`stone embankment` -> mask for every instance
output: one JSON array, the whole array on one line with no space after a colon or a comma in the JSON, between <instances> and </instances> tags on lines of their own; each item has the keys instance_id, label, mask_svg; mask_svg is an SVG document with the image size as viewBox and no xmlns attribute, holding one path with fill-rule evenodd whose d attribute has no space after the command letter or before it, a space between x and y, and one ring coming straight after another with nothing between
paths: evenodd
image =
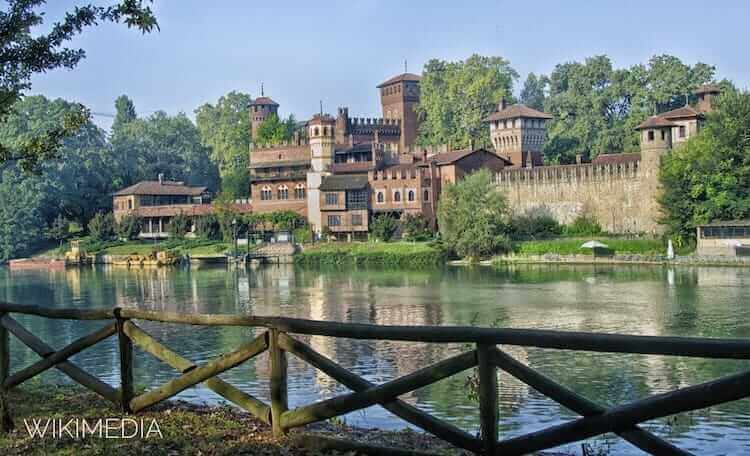
<instances>
[{"instance_id":1,"label":"stone embankment","mask_svg":"<svg viewBox=\"0 0 750 456\"><path fill-rule=\"evenodd\" d=\"M484 264L631 264L664 265L709 266L729 266L750 267L750 257L706 256L689 255L685 256L678 256L670 260L665 256L660 256L633 254L618 254L611 256L596 257L592 255L564 255L549 253L541 255L501 255L483 263Z\"/></svg>"}]
</instances>

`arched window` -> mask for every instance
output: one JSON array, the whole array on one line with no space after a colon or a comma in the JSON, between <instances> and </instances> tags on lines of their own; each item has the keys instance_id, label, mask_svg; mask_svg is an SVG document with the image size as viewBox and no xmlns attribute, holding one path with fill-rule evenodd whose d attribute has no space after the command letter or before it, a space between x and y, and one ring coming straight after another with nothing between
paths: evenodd
<instances>
[{"instance_id":1,"label":"arched window","mask_svg":"<svg viewBox=\"0 0 750 456\"><path fill-rule=\"evenodd\" d=\"M409 202L413 202L415 199L415 193L413 190L409 190L407 194L407 198Z\"/></svg>"},{"instance_id":2,"label":"arched window","mask_svg":"<svg viewBox=\"0 0 750 456\"><path fill-rule=\"evenodd\" d=\"M317 136L319 135L319 131L318 127L315 127L313 131L313 136Z\"/></svg>"},{"instance_id":3,"label":"arched window","mask_svg":"<svg viewBox=\"0 0 750 456\"><path fill-rule=\"evenodd\" d=\"M295 198L298 199L304 199L305 197L305 186L302 184L297 184L295 188Z\"/></svg>"},{"instance_id":4,"label":"arched window","mask_svg":"<svg viewBox=\"0 0 750 456\"><path fill-rule=\"evenodd\" d=\"M401 200L401 196L400 191L396 191L395 193L394 191L394 201L396 202L400 202Z\"/></svg>"},{"instance_id":5,"label":"arched window","mask_svg":"<svg viewBox=\"0 0 750 456\"><path fill-rule=\"evenodd\" d=\"M272 191L270 187L266 186L264 186L261 191L261 200L267 201L272 199Z\"/></svg>"},{"instance_id":6,"label":"arched window","mask_svg":"<svg viewBox=\"0 0 750 456\"><path fill-rule=\"evenodd\" d=\"M424 202L428 202L429 200L429 190L425 189L423 193L423 200Z\"/></svg>"},{"instance_id":7,"label":"arched window","mask_svg":"<svg viewBox=\"0 0 750 456\"><path fill-rule=\"evenodd\" d=\"M289 194L288 187L285 185L281 185L283 186L278 187L278 192L277 190L279 200L287 200L289 196Z\"/></svg>"},{"instance_id":8,"label":"arched window","mask_svg":"<svg viewBox=\"0 0 750 456\"><path fill-rule=\"evenodd\" d=\"M384 203L384 198L385 200L384 193L380 191L379 191L377 194L377 203Z\"/></svg>"},{"instance_id":9,"label":"arched window","mask_svg":"<svg viewBox=\"0 0 750 456\"><path fill-rule=\"evenodd\" d=\"M323 128L323 134L324 136L328 136L328 128L329 127L325 126Z\"/></svg>"}]
</instances>

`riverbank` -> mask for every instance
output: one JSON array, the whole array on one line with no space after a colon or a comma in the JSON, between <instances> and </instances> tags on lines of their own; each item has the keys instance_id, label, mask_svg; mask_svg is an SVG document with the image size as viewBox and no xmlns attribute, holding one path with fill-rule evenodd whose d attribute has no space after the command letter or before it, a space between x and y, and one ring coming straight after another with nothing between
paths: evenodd
<instances>
[{"instance_id":1,"label":"riverbank","mask_svg":"<svg viewBox=\"0 0 750 456\"><path fill-rule=\"evenodd\" d=\"M31 437L23 422L25 418L31 426L33 419L62 419L63 426L70 419L95 423L100 419L115 418L117 423L125 416L102 398L79 387L46 385L17 388L9 393L8 402L17 429L8 434L0 434L0 455L124 455L141 454L158 455L195 454L207 455L230 454L275 455L334 455L357 454L367 446L384 446L397 449L389 453L408 451L427 454L456 455L461 453L435 437L409 430L397 431L384 431L351 427L342 422L323 422L291 433L285 438L274 438L269 426L236 409L224 406L212 407L179 402L166 402L134 417L139 425L142 421L150 432L149 438L115 439L88 435L81 439L74 439L64 432L60 438L49 432L43 437ZM334 444L341 448L343 438L349 445L348 452L331 449ZM119 428L111 434L121 436L122 432Z\"/></svg>"},{"instance_id":2,"label":"riverbank","mask_svg":"<svg viewBox=\"0 0 750 456\"><path fill-rule=\"evenodd\" d=\"M447 259L446 253L438 244L430 242L357 242L350 243L332 242L304 246L301 252L295 255L295 263L303 265L328 266L343 266L347 265L368 266L385 266L411 268L418 268L438 266L443 265Z\"/></svg>"}]
</instances>

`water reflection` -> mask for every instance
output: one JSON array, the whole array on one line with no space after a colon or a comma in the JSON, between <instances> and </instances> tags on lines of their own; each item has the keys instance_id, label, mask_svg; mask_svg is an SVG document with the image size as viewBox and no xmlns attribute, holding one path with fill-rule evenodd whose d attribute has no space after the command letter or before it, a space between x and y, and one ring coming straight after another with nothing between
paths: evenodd
<instances>
[{"instance_id":1,"label":"water reflection","mask_svg":"<svg viewBox=\"0 0 750 456\"><path fill-rule=\"evenodd\" d=\"M656 335L683 335L717 337L750 337L750 270L735 269L585 266L542 266L416 271L307 269L284 266L237 272L220 268L194 269L149 269L93 268L58 271L0 271L0 300L51 306L104 307L117 305L178 312L278 315L325 320L409 325L496 324L501 326ZM599 403L613 405L707 380L748 368L749 363L652 356L614 355L503 347L511 355ZM458 353L463 347L453 344L428 344L348 340L315 336L302 338L313 348L377 384ZM732 454L749 452L750 404L742 401L648 424L649 428L700 454ZM147 332L190 359L200 363L233 349L259 331L247 328L208 328L140 322ZM506 375L500 374L503 435L516 435L570 419L574 415ZM473 432L477 430L477 407L466 396L465 375L456 376L404 396L406 401L445 418ZM338 394L345 390L328 377L290 356L290 402L293 406ZM61 347L102 324L94 322L72 322L23 317L24 324L54 347ZM74 357L75 362L107 382L117 384L118 358L113 338ZM268 365L264 356L221 375L224 380L267 400ZM177 374L147 354L137 352L136 382L145 387L156 386ZM368 426L401 427L403 423L377 406L348 416L346 421ZM182 392L181 399L216 403L217 396L201 387ZM13 343L13 363L15 370L34 361L37 356ZM636 453L631 447L616 440L616 453ZM66 381L62 376L50 371L41 378L45 381Z\"/></svg>"}]
</instances>

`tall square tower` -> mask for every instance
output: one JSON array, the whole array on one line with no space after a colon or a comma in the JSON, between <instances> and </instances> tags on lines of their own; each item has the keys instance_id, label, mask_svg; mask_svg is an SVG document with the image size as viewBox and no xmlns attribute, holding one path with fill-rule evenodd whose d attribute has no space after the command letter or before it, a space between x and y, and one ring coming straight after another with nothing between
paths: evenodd
<instances>
[{"instance_id":1,"label":"tall square tower","mask_svg":"<svg viewBox=\"0 0 750 456\"><path fill-rule=\"evenodd\" d=\"M410 73L404 73L391 78L377 86L380 91L383 118L396 120L400 123L401 133L399 152L404 153L416 142L419 126L418 118L415 108L420 98L420 89L419 84L422 76Z\"/></svg>"}]
</instances>

